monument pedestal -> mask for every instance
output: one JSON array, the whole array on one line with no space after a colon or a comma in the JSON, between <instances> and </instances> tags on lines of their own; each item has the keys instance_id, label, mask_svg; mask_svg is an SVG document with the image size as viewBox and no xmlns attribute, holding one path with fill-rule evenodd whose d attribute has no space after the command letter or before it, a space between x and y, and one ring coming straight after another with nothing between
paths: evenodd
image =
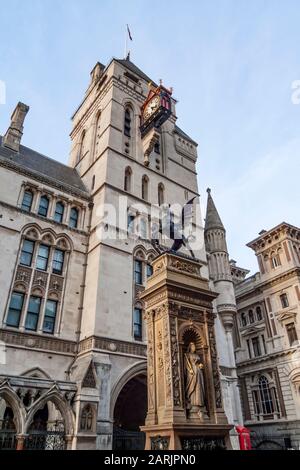
<instances>
[{"instance_id":1,"label":"monument pedestal","mask_svg":"<svg viewBox=\"0 0 300 470\"><path fill-rule=\"evenodd\" d=\"M214 316L212 304L217 295L209 289L208 280L201 276L201 265L199 261L171 253L162 253L153 262L153 275L148 279L146 288L140 297L145 303L148 343L148 411L145 425L140 429L146 433L146 449L185 450L230 448L229 431L232 427L228 423L223 408L214 329Z\"/></svg>"}]
</instances>

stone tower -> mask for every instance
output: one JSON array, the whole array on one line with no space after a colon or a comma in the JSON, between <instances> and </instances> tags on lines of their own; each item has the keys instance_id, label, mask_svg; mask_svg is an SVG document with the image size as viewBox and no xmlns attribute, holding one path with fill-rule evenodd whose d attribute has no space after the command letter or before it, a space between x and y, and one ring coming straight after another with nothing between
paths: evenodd
<instances>
[{"instance_id":1,"label":"stone tower","mask_svg":"<svg viewBox=\"0 0 300 470\"><path fill-rule=\"evenodd\" d=\"M216 330L217 344L222 345L219 349L219 360L225 411L230 421L236 424L241 424L243 419L242 416L241 406L233 344L233 326L235 321L236 311L236 304L233 284L230 267L229 258L226 240L226 231L217 210L211 194L211 190L207 189L208 195L204 234L208 261L208 265L211 288L219 294L214 302L217 314L216 323Z\"/></svg>"}]
</instances>

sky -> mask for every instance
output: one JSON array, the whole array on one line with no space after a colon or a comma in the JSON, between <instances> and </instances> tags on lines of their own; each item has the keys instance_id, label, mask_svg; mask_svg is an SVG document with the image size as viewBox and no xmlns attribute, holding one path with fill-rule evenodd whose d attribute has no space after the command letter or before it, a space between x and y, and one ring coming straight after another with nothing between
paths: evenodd
<instances>
[{"instance_id":1,"label":"sky","mask_svg":"<svg viewBox=\"0 0 300 470\"><path fill-rule=\"evenodd\" d=\"M22 144L67 164L70 146L71 115L81 100L89 82L89 73L97 61L107 64L112 57L123 58L126 24L129 24L133 40L131 45L131 60L155 81L162 79L165 85L174 89L173 95L178 101L177 107L178 125L199 143L197 169L202 208L206 203L206 188L210 187L217 207L226 229L230 257L236 260L238 265L257 272L257 265L254 253L245 244L255 238L262 229L269 229L284 221L300 227L299 203L300 197L299 172L300 136L300 93L293 89L300 77L300 0L154 0L149 1L141 0L0 0L0 88L5 82L6 100L0 107L0 134L4 134L9 124L11 112L19 100L31 106L26 119Z\"/></svg>"}]
</instances>

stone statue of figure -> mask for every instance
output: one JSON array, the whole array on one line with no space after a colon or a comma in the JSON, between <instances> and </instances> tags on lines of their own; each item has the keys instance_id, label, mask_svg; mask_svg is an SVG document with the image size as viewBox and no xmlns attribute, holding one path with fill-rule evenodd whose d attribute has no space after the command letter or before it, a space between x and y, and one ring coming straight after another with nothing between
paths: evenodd
<instances>
[{"instance_id":1,"label":"stone statue of figure","mask_svg":"<svg viewBox=\"0 0 300 470\"><path fill-rule=\"evenodd\" d=\"M185 392L187 404L187 408L191 410L198 408L205 407L205 392L203 366L200 356L196 352L196 348L195 343L191 342L188 347L187 351L184 356L184 360L185 384Z\"/></svg>"}]
</instances>

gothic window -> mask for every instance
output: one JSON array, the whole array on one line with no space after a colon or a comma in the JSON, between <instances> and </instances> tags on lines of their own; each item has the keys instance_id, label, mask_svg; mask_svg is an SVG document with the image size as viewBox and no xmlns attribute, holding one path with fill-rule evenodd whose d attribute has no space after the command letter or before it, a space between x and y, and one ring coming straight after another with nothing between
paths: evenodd
<instances>
[{"instance_id":1,"label":"gothic window","mask_svg":"<svg viewBox=\"0 0 300 470\"><path fill-rule=\"evenodd\" d=\"M41 244L39 247L38 253L36 261L36 268L39 270L46 271L47 269L49 256L50 248L49 246Z\"/></svg>"},{"instance_id":2,"label":"gothic window","mask_svg":"<svg viewBox=\"0 0 300 470\"><path fill-rule=\"evenodd\" d=\"M130 167L128 167L125 169L124 180L124 189L125 191L130 192L131 190L131 181L132 171Z\"/></svg>"},{"instance_id":3,"label":"gothic window","mask_svg":"<svg viewBox=\"0 0 300 470\"><path fill-rule=\"evenodd\" d=\"M132 116L132 112L131 108L127 106L125 109L124 118L124 135L130 138L131 136L131 126Z\"/></svg>"},{"instance_id":4,"label":"gothic window","mask_svg":"<svg viewBox=\"0 0 300 470\"><path fill-rule=\"evenodd\" d=\"M62 223L63 219L64 209L64 204L60 203L62 202L57 202L55 207L54 220L59 223Z\"/></svg>"},{"instance_id":5,"label":"gothic window","mask_svg":"<svg viewBox=\"0 0 300 470\"><path fill-rule=\"evenodd\" d=\"M93 425L93 413L92 409L90 405L85 405L81 412L80 429L82 431L92 431Z\"/></svg>"},{"instance_id":6,"label":"gothic window","mask_svg":"<svg viewBox=\"0 0 300 470\"><path fill-rule=\"evenodd\" d=\"M141 285L143 284L143 277L142 273L143 267L143 262L140 260L136 259L135 261L134 259L134 279L136 284Z\"/></svg>"},{"instance_id":7,"label":"gothic window","mask_svg":"<svg viewBox=\"0 0 300 470\"><path fill-rule=\"evenodd\" d=\"M81 135L81 137L79 151L77 159L77 163L84 157L87 152L86 151L86 132L84 129Z\"/></svg>"},{"instance_id":8,"label":"gothic window","mask_svg":"<svg viewBox=\"0 0 300 470\"><path fill-rule=\"evenodd\" d=\"M154 147L154 152L158 154L160 154L160 142L159 140L155 142Z\"/></svg>"},{"instance_id":9,"label":"gothic window","mask_svg":"<svg viewBox=\"0 0 300 470\"><path fill-rule=\"evenodd\" d=\"M94 158L96 158L99 156L100 146L101 125L101 113L99 112L97 117L96 124L95 143L95 154Z\"/></svg>"},{"instance_id":10,"label":"gothic window","mask_svg":"<svg viewBox=\"0 0 300 470\"><path fill-rule=\"evenodd\" d=\"M158 188L158 205L160 205L164 204L164 185L161 183L159 183Z\"/></svg>"},{"instance_id":11,"label":"gothic window","mask_svg":"<svg viewBox=\"0 0 300 470\"><path fill-rule=\"evenodd\" d=\"M25 324L25 329L29 330L36 331L37 327L40 310L41 304L41 297L31 296L29 300L29 304L28 306Z\"/></svg>"},{"instance_id":12,"label":"gothic window","mask_svg":"<svg viewBox=\"0 0 300 470\"><path fill-rule=\"evenodd\" d=\"M286 293L284 293L280 295L280 297L282 308L287 308L289 305L288 297Z\"/></svg>"},{"instance_id":13,"label":"gothic window","mask_svg":"<svg viewBox=\"0 0 300 470\"><path fill-rule=\"evenodd\" d=\"M261 350L260 346L259 337L255 337L253 338L252 339L252 344L253 352L255 357L261 356Z\"/></svg>"},{"instance_id":14,"label":"gothic window","mask_svg":"<svg viewBox=\"0 0 300 470\"><path fill-rule=\"evenodd\" d=\"M135 308L134 309L134 318L133 327L134 339L137 340L142 340L142 309L138 307L137 307Z\"/></svg>"},{"instance_id":15,"label":"gothic window","mask_svg":"<svg viewBox=\"0 0 300 470\"><path fill-rule=\"evenodd\" d=\"M15 292L13 292L11 298L6 322L7 326L18 327L19 325L22 309L24 301L24 294Z\"/></svg>"},{"instance_id":16,"label":"gothic window","mask_svg":"<svg viewBox=\"0 0 300 470\"><path fill-rule=\"evenodd\" d=\"M142 179L142 199L147 201L148 199L148 185L149 179L145 174Z\"/></svg>"},{"instance_id":17,"label":"gothic window","mask_svg":"<svg viewBox=\"0 0 300 470\"><path fill-rule=\"evenodd\" d=\"M92 182L91 189L93 190L95 186L95 175L94 174L92 178Z\"/></svg>"},{"instance_id":18,"label":"gothic window","mask_svg":"<svg viewBox=\"0 0 300 470\"><path fill-rule=\"evenodd\" d=\"M248 314L249 318L249 322L252 323L254 323L255 319L254 320L254 315L252 310L249 310Z\"/></svg>"},{"instance_id":19,"label":"gothic window","mask_svg":"<svg viewBox=\"0 0 300 470\"><path fill-rule=\"evenodd\" d=\"M243 313L245 312L241 313L241 323L243 327L247 325L247 318L245 313Z\"/></svg>"},{"instance_id":20,"label":"gothic window","mask_svg":"<svg viewBox=\"0 0 300 470\"><path fill-rule=\"evenodd\" d=\"M43 325L43 332L46 333L53 334L55 325L55 321L56 317L58 302L53 300L47 300L45 309L45 313Z\"/></svg>"},{"instance_id":21,"label":"gothic window","mask_svg":"<svg viewBox=\"0 0 300 470\"><path fill-rule=\"evenodd\" d=\"M21 208L26 211L29 212L31 211L32 203L33 199L33 195L32 191L28 190L25 190L23 198Z\"/></svg>"},{"instance_id":22,"label":"gothic window","mask_svg":"<svg viewBox=\"0 0 300 470\"><path fill-rule=\"evenodd\" d=\"M59 249L55 249L53 259L52 267L52 271L53 273L61 275L63 271L64 255L64 251L63 251Z\"/></svg>"},{"instance_id":23,"label":"gothic window","mask_svg":"<svg viewBox=\"0 0 300 470\"><path fill-rule=\"evenodd\" d=\"M43 195L42 197L41 195L40 202L38 211L38 215L45 217L47 217L48 210L49 204L49 199L47 196Z\"/></svg>"},{"instance_id":24,"label":"gothic window","mask_svg":"<svg viewBox=\"0 0 300 470\"><path fill-rule=\"evenodd\" d=\"M290 323L286 325L286 328L289 341L290 346L292 346L298 339L296 330L295 325L294 323Z\"/></svg>"},{"instance_id":25,"label":"gothic window","mask_svg":"<svg viewBox=\"0 0 300 470\"><path fill-rule=\"evenodd\" d=\"M78 209L74 207L72 207L70 212L69 225L72 228L77 228L78 222L78 215L79 217Z\"/></svg>"},{"instance_id":26,"label":"gothic window","mask_svg":"<svg viewBox=\"0 0 300 470\"><path fill-rule=\"evenodd\" d=\"M33 241L24 239L20 257L20 264L26 266L31 266L35 243Z\"/></svg>"},{"instance_id":27,"label":"gothic window","mask_svg":"<svg viewBox=\"0 0 300 470\"><path fill-rule=\"evenodd\" d=\"M261 308L262 307L258 306L256 308L256 313L257 319L258 321L262 320L262 313Z\"/></svg>"}]
</instances>

